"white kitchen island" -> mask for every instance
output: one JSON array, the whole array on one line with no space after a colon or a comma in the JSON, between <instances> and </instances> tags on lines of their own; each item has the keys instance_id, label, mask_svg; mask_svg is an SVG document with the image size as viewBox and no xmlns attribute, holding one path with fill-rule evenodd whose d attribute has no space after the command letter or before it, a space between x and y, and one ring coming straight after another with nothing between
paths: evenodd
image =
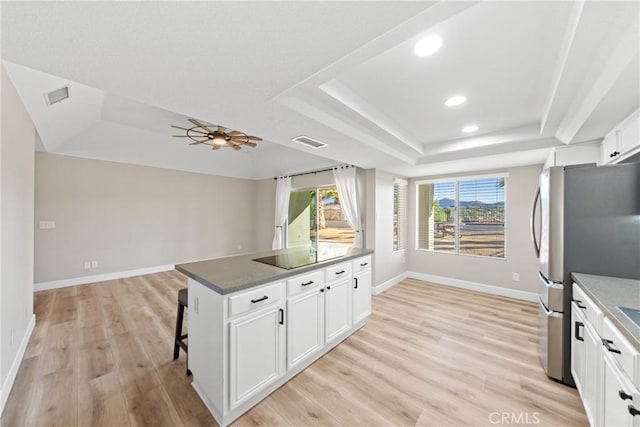
<instances>
[{"instance_id":1,"label":"white kitchen island","mask_svg":"<svg viewBox=\"0 0 640 427\"><path fill-rule=\"evenodd\" d=\"M175 268L188 276L189 299L188 304L188 363L193 375L193 386L219 424L225 426L230 423L365 324L367 318L371 311L371 250L349 248L344 255L324 261L312 260L310 264L295 268L287 269L255 261L256 258L293 259L293 249L238 256L179 265Z\"/></svg>"}]
</instances>

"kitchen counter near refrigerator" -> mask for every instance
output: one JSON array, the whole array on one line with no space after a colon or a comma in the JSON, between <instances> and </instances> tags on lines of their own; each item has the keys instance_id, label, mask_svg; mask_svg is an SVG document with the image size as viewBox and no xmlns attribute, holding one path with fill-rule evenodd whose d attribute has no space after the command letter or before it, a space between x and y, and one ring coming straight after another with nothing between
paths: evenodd
<instances>
[{"instance_id":1,"label":"kitchen counter near refrigerator","mask_svg":"<svg viewBox=\"0 0 640 427\"><path fill-rule=\"evenodd\" d=\"M593 301L603 312L636 349L640 351L640 326L637 325L616 307L619 306L640 309L640 280L629 279L578 273L572 273L572 276L576 283Z\"/></svg>"}]
</instances>

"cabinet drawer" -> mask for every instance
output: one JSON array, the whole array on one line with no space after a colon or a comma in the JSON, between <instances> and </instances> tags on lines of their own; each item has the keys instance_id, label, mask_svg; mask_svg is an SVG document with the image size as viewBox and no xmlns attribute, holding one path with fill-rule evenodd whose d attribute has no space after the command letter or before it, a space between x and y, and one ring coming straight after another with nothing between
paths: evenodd
<instances>
[{"instance_id":1,"label":"cabinet drawer","mask_svg":"<svg viewBox=\"0 0 640 427\"><path fill-rule=\"evenodd\" d=\"M237 295L233 295L229 297L229 318L252 310L266 306L278 301L281 299L281 293L282 283L277 283L266 286L244 292Z\"/></svg>"},{"instance_id":2,"label":"cabinet drawer","mask_svg":"<svg viewBox=\"0 0 640 427\"><path fill-rule=\"evenodd\" d=\"M353 274L355 274L362 271L369 270L371 267L371 256L367 256L365 257L359 258L353 261L352 262L353 270Z\"/></svg>"},{"instance_id":3,"label":"cabinet drawer","mask_svg":"<svg viewBox=\"0 0 640 427\"><path fill-rule=\"evenodd\" d=\"M325 281L329 282L340 279L350 277L352 270L352 266L351 262L346 262L348 263L343 263L328 267L325 270Z\"/></svg>"},{"instance_id":4,"label":"cabinet drawer","mask_svg":"<svg viewBox=\"0 0 640 427\"><path fill-rule=\"evenodd\" d=\"M622 370L635 385L640 384L640 356L638 352L612 323L607 317L603 322L603 331L601 335L605 352L609 354L617 363Z\"/></svg>"},{"instance_id":5,"label":"cabinet drawer","mask_svg":"<svg viewBox=\"0 0 640 427\"><path fill-rule=\"evenodd\" d=\"M573 300L576 305L581 311L583 316L591 325L596 332L600 335L602 335L602 327L604 316L604 314L576 283L573 283Z\"/></svg>"},{"instance_id":6,"label":"cabinet drawer","mask_svg":"<svg viewBox=\"0 0 640 427\"><path fill-rule=\"evenodd\" d=\"M287 292L288 296L292 296L308 290L314 289L318 286L324 285L324 270L318 270L310 273L295 277L291 279L287 280Z\"/></svg>"}]
</instances>

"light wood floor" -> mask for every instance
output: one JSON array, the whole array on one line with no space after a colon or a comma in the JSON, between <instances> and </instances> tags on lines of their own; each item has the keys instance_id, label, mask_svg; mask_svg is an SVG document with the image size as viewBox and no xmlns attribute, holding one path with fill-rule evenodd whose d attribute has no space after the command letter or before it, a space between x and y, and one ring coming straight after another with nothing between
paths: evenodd
<instances>
[{"instance_id":1,"label":"light wood floor","mask_svg":"<svg viewBox=\"0 0 640 427\"><path fill-rule=\"evenodd\" d=\"M408 279L373 299L373 313L367 325L236 421L237 426L272 425L310 426L315 425L370 426L407 425L463 425L530 424L563 426L588 424L576 391L546 378L536 357L536 308L534 304ZM216 424L195 393L185 372L185 359L182 352L179 361L172 361L172 344L177 292L187 282L178 272L170 272L35 293L37 323L1 420L3 426L82 426L95 425L200 426Z\"/></svg>"}]
</instances>

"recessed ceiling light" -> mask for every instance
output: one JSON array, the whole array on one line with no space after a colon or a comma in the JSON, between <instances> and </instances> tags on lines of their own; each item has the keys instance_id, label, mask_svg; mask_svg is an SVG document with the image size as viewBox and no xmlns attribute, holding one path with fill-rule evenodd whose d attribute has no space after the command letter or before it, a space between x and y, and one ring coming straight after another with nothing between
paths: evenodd
<instances>
[{"instance_id":1,"label":"recessed ceiling light","mask_svg":"<svg viewBox=\"0 0 640 427\"><path fill-rule=\"evenodd\" d=\"M451 107L460 105L466 102L467 100L466 96L460 95L458 96L454 96L449 98L445 101L445 105Z\"/></svg>"},{"instance_id":2,"label":"recessed ceiling light","mask_svg":"<svg viewBox=\"0 0 640 427\"><path fill-rule=\"evenodd\" d=\"M421 39L415 44L413 52L417 56L422 57L431 55L436 52L441 48L442 44L442 37L435 35L431 35Z\"/></svg>"},{"instance_id":3,"label":"recessed ceiling light","mask_svg":"<svg viewBox=\"0 0 640 427\"><path fill-rule=\"evenodd\" d=\"M462 128L462 132L467 133L469 133L477 131L480 128L476 125L469 125Z\"/></svg>"}]
</instances>

